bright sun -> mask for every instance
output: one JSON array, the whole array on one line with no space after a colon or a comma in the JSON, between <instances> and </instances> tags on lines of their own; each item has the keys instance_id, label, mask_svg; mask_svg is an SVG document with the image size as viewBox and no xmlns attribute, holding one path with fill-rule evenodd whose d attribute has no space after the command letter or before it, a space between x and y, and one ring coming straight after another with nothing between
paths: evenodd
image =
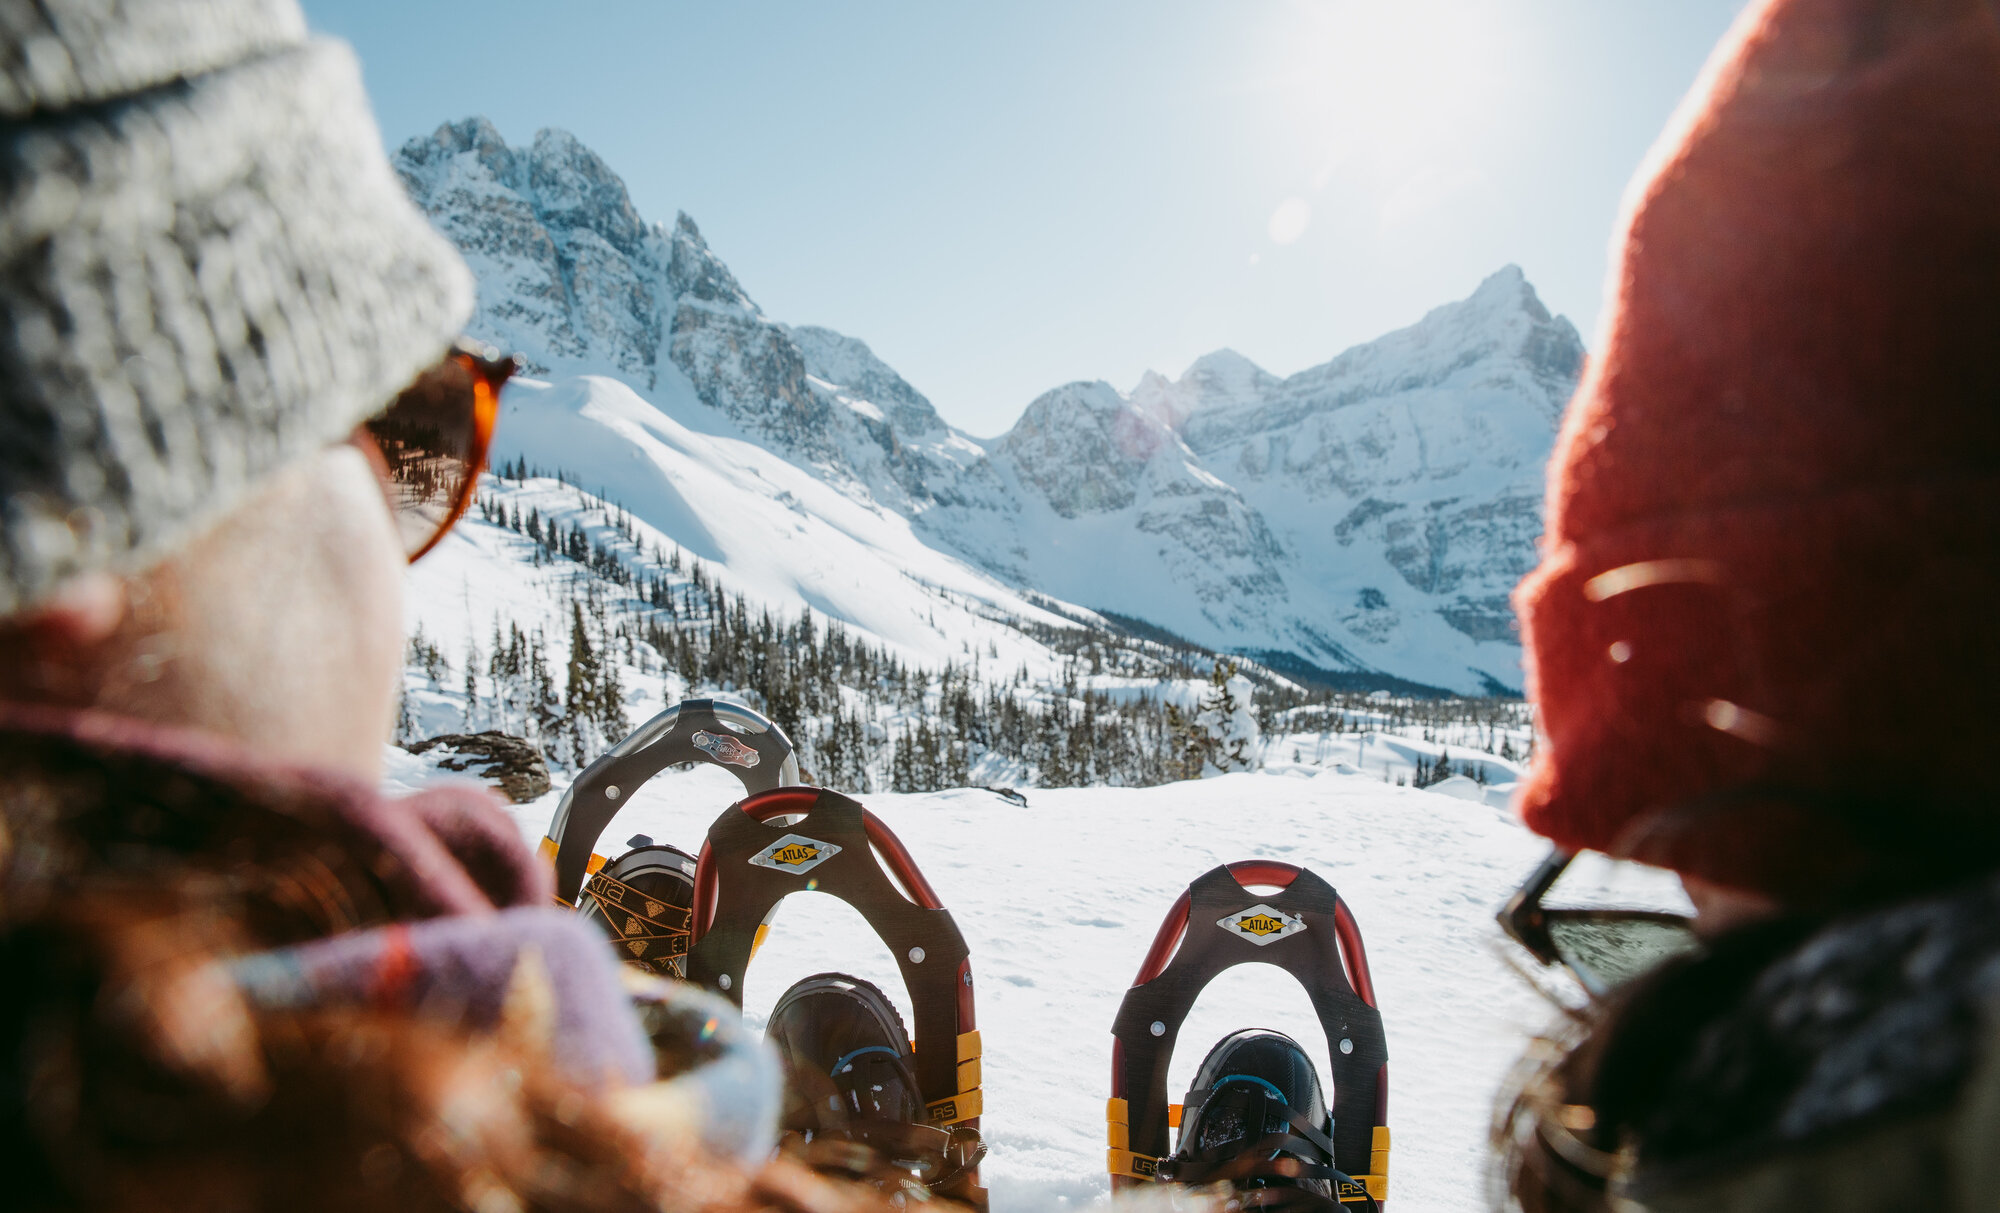
<instances>
[{"instance_id":1,"label":"bright sun","mask_svg":"<svg viewBox=\"0 0 2000 1213\"><path fill-rule=\"evenodd\" d=\"M1280 8L1268 30L1256 91L1270 93L1279 106L1277 135L1308 177L1302 184L1317 192L1338 176L1385 196L1416 178L1465 163L1502 116L1499 104L1523 71L1520 30L1505 15L1511 5L1463 0L1294 0ZM1278 236L1278 216L1273 216L1273 237Z\"/></svg>"}]
</instances>

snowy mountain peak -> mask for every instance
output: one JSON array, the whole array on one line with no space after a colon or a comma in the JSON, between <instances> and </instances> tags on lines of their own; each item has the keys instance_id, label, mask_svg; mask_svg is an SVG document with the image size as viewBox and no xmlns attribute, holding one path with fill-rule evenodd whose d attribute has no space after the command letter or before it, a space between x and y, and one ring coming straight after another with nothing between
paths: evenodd
<instances>
[{"instance_id":1,"label":"snowy mountain peak","mask_svg":"<svg viewBox=\"0 0 2000 1213\"><path fill-rule=\"evenodd\" d=\"M1548 315L1521 267L1511 262L1484 278L1467 302L1478 303L1490 300L1525 300L1530 310L1539 312L1538 319L1547 320Z\"/></svg>"},{"instance_id":2,"label":"snowy mountain peak","mask_svg":"<svg viewBox=\"0 0 2000 1213\"><path fill-rule=\"evenodd\" d=\"M1275 386L1279 379L1233 349L1223 348L1197 358L1182 375L1180 383L1196 385L1205 395L1215 397L1244 398Z\"/></svg>"},{"instance_id":3,"label":"snowy mountain peak","mask_svg":"<svg viewBox=\"0 0 2000 1213\"><path fill-rule=\"evenodd\" d=\"M930 401L860 340L822 327L788 327L765 316L685 212L669 227L646 223L611 167L568 133L545 129L526 147L510 147L488 120L469 117L405 144L395 162L414 199L465 255L480 281L473 333L524 353L538 374L557 381L608 375L638 393L620 406L637 418L648 408L702 433L744 438L819 481L835 499L894 524L965 577L987 577L1000 597L1029 592L1144 620L1213 649L1243 652L1317 678L1407 681L1471 691L1520 686L1519 653L1506 593L1534 559L1545 463L1557 417L1580 371L1584 348L1568 320L1550 314L1519 267L1504 266L1467 297L1320 365L1281 379L1227 348L1197 358L1176 380L1148 371L1128 395L1099 380L1066 384L1035 398L1004 437L984 445L946 425ZM654 509L632 509L698 551L703 527L666 493ZM567 448L601 459L647 459L616 440ZM729 515L769 514L743 501Z\"/></svg>"},{"instance_id":4,"label":"snowy mountain peak","mask_svg":"<svg viewBox=\"0 0 2000 1213\"><path fill-rule=\"evenodd\" d=\"M1134 404L1178 433L1193 414L1206 409L1223 408L1252 401L1281 381L1236 351L1224 348L1202 356L1193 362L1178 380L1169 380L1155 371L1147 371L1129 395Z\"/></svg>"},{"instance_id":5,"label":"snowy mountain peak","mask_svg":"<svg viewBox=\"0 0 2000 1213\"><path fill-rule=\"evenodd\" d=\"M593 152L564 130L544 129L537 133L526 158L529 185L544 223L578 233L589 232L602 238L628 256L639 256L647 229L631 202L624 182Z\"/></svg>"},{"instance_id":6,"label":"snowy mountain peak","mask_svg":"<svg viewBox=\"0 0 2000 1213\"><path fill-rule=\"evenodd\" d=\"M678 212L671 238L671 253L667 273L668 281L676 294L684 298L737 310L753 317L762 314L721 259L712 253L693 219L684 212Z\"/></svg>"}]
</instances>

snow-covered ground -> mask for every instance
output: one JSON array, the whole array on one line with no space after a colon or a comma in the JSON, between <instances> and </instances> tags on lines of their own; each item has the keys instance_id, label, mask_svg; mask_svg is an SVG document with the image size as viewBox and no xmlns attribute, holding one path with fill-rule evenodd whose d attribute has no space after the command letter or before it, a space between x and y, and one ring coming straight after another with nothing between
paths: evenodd
<instances>
[{"instance_id":1,"label":"snow-covered ground","mask_svg":"<svg viewBox=\"0 0 2000 1213\"><path fill-rule=\"evenodd\" d=\"M1328 879L1350 903L1365 934L1391 1055L1392 1197L1405 1210L1482 1210L1488 1117L1496 1088L1532 1034L1551 1020L1554 1010L1505 960L1493 910L1546 850L1504 811L1482 803L1327 770L1319 774L1238 774L1147 789L1030 790L1025 808L978 789L864 798L905 842L950 909L971 946L984 1048L986 1176L998 1213L1028 1213L1091 1202L1106 1191L1104 1123L1113 1016L1163 915L1187 882L1220 862L1268 857L1306 866ZM835 968L875 981L909 1012L891 957L851 910L821 893L788 898L746 981L746 1013L760 1020L792 980ZM1186 1022L1171 1081L1183 1090L1208 1045L1235 1027L1267 1025L1305 1042L1326 1075L1326 1048L1302 989L1276 969L1252 964L1226 973L1210 986ZM637 794L608 830L598 849L615 855L635 832L694 851L715 816L741 795L739 784L715 768L664 773ZM554 811L560 790L513 811L525 838L539 839ZM1672 906L1677 889L1623 878L1646 902Z\"/></svg>"}]
</instances>

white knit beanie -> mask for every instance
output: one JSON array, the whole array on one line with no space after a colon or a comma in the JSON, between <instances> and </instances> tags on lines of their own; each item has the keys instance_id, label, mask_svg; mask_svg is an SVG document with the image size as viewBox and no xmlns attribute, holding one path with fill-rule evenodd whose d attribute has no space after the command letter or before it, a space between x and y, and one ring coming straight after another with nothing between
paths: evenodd
<instances>
[{"instance_id":1,"label":"white knit beanie","mask_svg":"<svg viewBox=\"0 0 2000 1213\"><path fill-rule=\"evenodd\" d=\"M408 201L384 154L351 51L341 43L308 37L295 0L0 0L0 527L0 617L33 605L70 576L88 570L134 571L156 561L235 504L271 470L340 439L442 355L472 310L473 283L462 261Z\"/></svg>"}]
</instances>

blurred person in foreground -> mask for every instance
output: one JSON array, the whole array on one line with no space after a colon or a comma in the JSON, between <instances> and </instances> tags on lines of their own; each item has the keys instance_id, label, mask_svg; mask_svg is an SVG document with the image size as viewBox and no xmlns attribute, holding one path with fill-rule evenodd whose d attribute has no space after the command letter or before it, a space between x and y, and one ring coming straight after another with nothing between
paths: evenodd
<instances>
[{"instance_id":1,"label":"blurred person in foreground","mask_svg":"<svg viewBox=\"0 0 2000 1213\"><path fill-rule=\"evenodd\" d=\"M1706 947L1620 987L1586 1013L1574 1039L1552 1045L1495 1124L1504 1184L1523 1209L1727 1210L2000 1209L2000 654L2000 63L2000 7L1977 0L1755 0L1740 17L1658 145L1632 192L1601 349L1570 407L1553 460L1544 559L1517 592L1541 737L1521 802L1526 822L1567 850L1592 849L1674 869L1690 892Z\"/></svg>"},{"instance_id":2,"label":"blurred person in foreground","mask_svg":"<svg viewBox=\"0 0 2000 1213\"><path fill-rule=\"evenodd\" d=\"M718 1001L661 986L634 994L596 933L550 905L550 882L491 799L471 788L385 803L374 789L401 679L401 568L463 509L507 367L452 345L473 301L470 274L406 201L387 164L348 50L308 36L293 0L161 0L123 4L0 1L0 817L0 1202L10 1208L573 1209L847 1207L855 1198L783 1166L751 1172L769 1152L778 1095L775 1064Z\"/></svg>"}]
</instances>

